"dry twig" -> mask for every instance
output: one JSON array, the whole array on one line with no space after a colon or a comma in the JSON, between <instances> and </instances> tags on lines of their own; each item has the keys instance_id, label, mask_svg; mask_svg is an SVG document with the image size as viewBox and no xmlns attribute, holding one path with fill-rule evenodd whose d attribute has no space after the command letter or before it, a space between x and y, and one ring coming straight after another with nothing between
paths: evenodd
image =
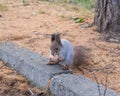
<instances>
[{"instance_id":1,"label":"dry twig","mask_svg":"<svg viewBox=\"0 0 120 96\"><path fill-rule=\"evenodd\" d=\"M33 90L29 89L27 90L32 94L30 95L35 96L35 94L31 91Z\"/></svg>"},{"instance_id":2,"label":"dry twig","mask_svg":"<svg viewBox=\"0 0 120 96\"><path fill-rule=\"evenodd\" d=\"M107 72L106 79L106 83L105 81L106 85L105 83L104 95L102 96L106 96L107 88L108 78L108 74Z\"/></svg>"},{"instance_id":3,"label":"dry twig","mask_svg":"<svg viewBox=\"0 0 120 96\"><path fill-rule=\"evenodd\" d=\"M93 75L97 83L98 93L99 91L99 96L101 96L101 94L100 85L98 80L94 72Z\"/></svg>"}]
</instances>

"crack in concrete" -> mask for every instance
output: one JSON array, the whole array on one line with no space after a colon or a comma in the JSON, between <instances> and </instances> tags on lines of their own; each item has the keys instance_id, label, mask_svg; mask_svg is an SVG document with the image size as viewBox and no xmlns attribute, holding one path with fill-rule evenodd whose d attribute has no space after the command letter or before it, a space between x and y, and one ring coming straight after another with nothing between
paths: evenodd
<instances>
[{"instance_id":1,"label":"crack in concrete","mask_svg":"<svg viewBox=\"0 0 120 96\"><path fill-rule=\"evenodd\" d=\"M45 88L45 91L38 94L40 95L37 96L47 96L47 93L49 93L50 87L50 85L53 77L54 78L56 76L63 74L73 74L72 70L70 69L68 70L64 70L61 72L52 74L47 82L47 84Z\"/></svg>"}]
</instances>

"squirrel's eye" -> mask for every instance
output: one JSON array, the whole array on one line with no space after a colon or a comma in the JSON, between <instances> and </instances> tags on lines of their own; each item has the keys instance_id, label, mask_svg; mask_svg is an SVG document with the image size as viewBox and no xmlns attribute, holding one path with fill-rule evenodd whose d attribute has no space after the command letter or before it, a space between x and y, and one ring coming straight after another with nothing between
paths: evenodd
<instances>
[{"instance_id":1,"label":"squirrel's eye","mask_svg":"<svg viewBox=\"0 0 120 96\"><path fill-rule=\"evenodd\" d=\"M56 51L58 51L58 48L56 48Z\"/></svg>"}]
</instances>

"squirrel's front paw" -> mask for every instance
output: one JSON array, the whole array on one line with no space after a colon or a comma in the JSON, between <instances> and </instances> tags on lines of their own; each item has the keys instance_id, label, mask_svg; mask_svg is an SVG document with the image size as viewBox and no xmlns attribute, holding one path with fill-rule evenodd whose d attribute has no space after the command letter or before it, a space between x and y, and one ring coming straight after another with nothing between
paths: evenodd
<instances>
[{"instance_id":1,"label":"squirrel's front paw","mask_svg":"<svg viewBox=\"0 0 120 96\"><path fill-rule=\"evenodd\" d=\"M58 63L55 61L50 61L46 64L49 65L54 65Z\"/></svg>"},{"instance_id":2,"label":"squirrel's front paw","mask_svg":"<svg viewBox=\"0 0 120 96\"><path fill-rule=\"evenodd\" d=\"M69 70L69 66L67 65L62 65L62 70Z\"/></svg>"},{"instance_id":3,"label":"squirrel's front paw","mask_svg":"<svg viewBox=\"0 0 120 96\"><path fill-rule=\"evenodd\" d=\"M60 58L57 60L60 62L64 62L64 59Z\"/></svg>"},{"instance_id":4,"label":"squirrel's front paw","mask_svg":"<svg viewBox=\"0 0 120 96\"><path fill-rule=\"evenodd\" d=\"M48 65L54 65L58 63L57 61L52 61L51 57L49 61L47 64Z\"/></svg>"}]
</instances>

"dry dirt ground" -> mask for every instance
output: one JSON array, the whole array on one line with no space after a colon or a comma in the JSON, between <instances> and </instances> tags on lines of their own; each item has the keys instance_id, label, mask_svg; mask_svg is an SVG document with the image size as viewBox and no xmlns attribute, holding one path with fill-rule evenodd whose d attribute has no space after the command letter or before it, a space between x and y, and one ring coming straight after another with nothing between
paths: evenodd
<instances>
[{"instance_id":1,"label":"dry dirt ground","mask_svg":"<svg viewBox=\"0 0 120 96\"><path fill-rule=\"evenodd\" d=\"M26 77L24 77L19 74L14 70L13 70L6 66L4 66L3 62L0 62L0 96L32 96L29 90L31 90L31 91L35 93L33 94L39 94L40 90L40 89L37 88L32 86L25 78Z\"/></svg>"},{"instance_id":2,"label":"dry dirt ground","mask_svg":"<svg viewBox=\"0 0 120 96\"><path fill-rule=\"evenodd\" d=\"M68 40L72 42L73 46L80 45L85 47L83 48L87 48L89 49L90 57L92 61L92 66L95 70L89 71L91 70L86 69L82 69L84 72L84 74L80 73L82 72L76 69L73 69L75 75L76 74L80 74L90 78L95 81L93 74L94 72L99 82L105 85L106 85L106 76L108 73L107 86L110 88L120 93L120 45L116 43L112 43L104 41L101 35L95 31L95 28L80 28L81 24L91 23L93 19L93 17L90 12L87 11L82 9L76 9L70 5L60 4L55 4L48 2L40 1L36 3L37 2L31 2L26 6L25 6L20 2L23 0L17 0L19 1L13 0L1 0L0 3L6 5L8 10L3 12L0 12L1 17L0 18L0 41L4 41L4 40L8 41L12 41L18 44L19 45L27 48L42 54L48 58L49 58L50 34L58 32L62 33L62 38L68 39ZM86 22L82 23L75 23L72 18L73 17L83 17L87 18ZM0 73L1 74L6 76L3 71L3 73ZM88 67L90 65L86 66L88 65L84 66L84 67ZM2 67L0 70L3 70ZM22 76L21 78L18 78L21 80ZM8 74L10 74L9 71ZM7 67L6 70L8 69Z\"/></svg>"}]
</instances>

